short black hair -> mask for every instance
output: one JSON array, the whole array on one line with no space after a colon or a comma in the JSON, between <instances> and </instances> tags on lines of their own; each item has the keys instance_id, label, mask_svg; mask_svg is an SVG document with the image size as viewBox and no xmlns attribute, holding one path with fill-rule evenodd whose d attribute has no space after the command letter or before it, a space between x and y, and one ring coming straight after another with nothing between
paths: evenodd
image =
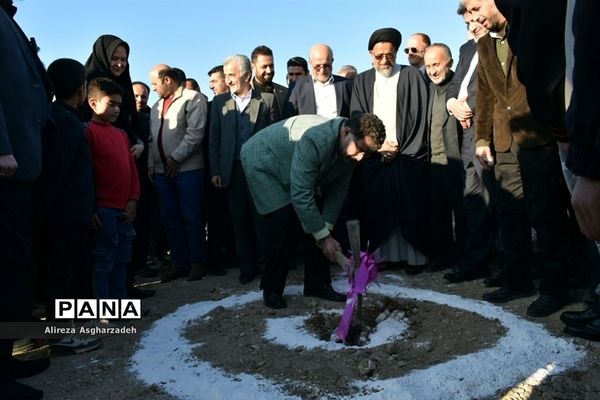
<instances>
[{"instance_id":1,"label":"short black hair","mask_svg":"<svg viewBox=\"0 0 600 400\"><path fill-rule=\"evenodd\" d=\"M132 81L132 86L135 85L140 85L144 86L149 94L150 94L151 91L149 86L145 83L141 81L134 81L133 83Z\"/></svg>"},{"instance_id":2,"label":"short black hair","mask_svg":"<svg viewBox=\"0 0 600 400\"><path fill-rule=\"evenodd\" d=\"M254 63L258 56L261 55L269 56L273 57L273 53L271 49L268 47L264 45L259 45L261 46L258 46L252 51L251 56L251 62Z\"/></svg>"},{"instance_id":3,"label":"short black hair","mask_svg":"<svg viewBox=\"0 0 600 400\"><path fill-rule=\"evenodd\" d=\"M192 85L193 89L199 92L201 91L198 83L195 79L191 78L187 78L186 80L185 78L185 82L190 82Z\"/></svg>"},{"instance_id":4,"label":"short black hair","mask_svg":"<svg viewBox=\"0 0 600 400\"><path fill-rule=\"evenodd\" d=\"M58 100L65 100L74 96L79 88L84 85L86 80L85 71L85 67L78 61L67 58L61 58L52 62L49 66L47 72L53 88L55 95Z\"/></svg>"},{"instance_id":5,"label":"short black hair","mask_svg":"<svg viewBox=\"0 0 600 400\"><path fill-rule=\"evenodd\" d=\"M217 65L209 70L207 74L209 76L215 73L219 73L224 74L223 65Z\"/></svg>"},{"instance_id":6,"label":"short black hair","mask_svg":"<svg viewBox=\"0 0 600 400\"><path fill-rule=\"evenodd\" d=\"M174 67L170 69L172 69L178 76L178 79L175 80L180 84L185 82L187 78L186 74L185 73L182 69Z\"/></svg>"},{"instance_id":7,"label":"short black hair","mask_svg":"<svg viewBox=\"0 0 600 400\"><path fill-rule=\"evenodd\" d=\"M287 62L287 67L293 66L297 66L302 67L305 72L308 73L308 65L307 60L302 57L298 56L290 58Z\"/></svg>"},{"instance_id":8,"label":"short black hair","mask_svg":"<svg viewBox=\"0 0 600 400\"><path fill-rule=\"evenodd\" d=\"M94 98L99 100L101 98L105 96L111 96L117 94L123 97L124 93L124 89L116 82L111 79L102 77L98 77L91 80L88 85L88 99Z\"/></svg>"}]
</instances>

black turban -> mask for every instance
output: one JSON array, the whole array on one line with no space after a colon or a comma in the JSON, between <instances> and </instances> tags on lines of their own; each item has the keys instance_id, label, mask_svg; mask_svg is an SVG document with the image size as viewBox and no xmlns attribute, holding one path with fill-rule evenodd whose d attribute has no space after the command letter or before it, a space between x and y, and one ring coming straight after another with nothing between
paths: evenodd
<instances>
[{"instance_id":1,"label":"black turban","mask_svg":"<svg viewBox=\"0 0 600 400\"><path fill-rule=\"evenodd\" d=\"M388 42L392 43L397 50L401 43L402 38L401 34L397 29L393 28L382 28L373 32L369 40L368 46L368 50L371 51L376 44L382 42Z\"/></svg>"}]
</instances>

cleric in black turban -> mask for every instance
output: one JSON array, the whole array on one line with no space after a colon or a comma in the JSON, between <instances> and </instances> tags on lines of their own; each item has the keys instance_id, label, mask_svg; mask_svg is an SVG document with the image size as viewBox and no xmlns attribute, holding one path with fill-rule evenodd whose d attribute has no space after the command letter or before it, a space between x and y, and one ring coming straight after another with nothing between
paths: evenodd
<instances>
[{"instance_id":1,"label":"cleric in black turban","mask_svg":"<svg viewBox=\"0 0 600 400\"><path fill-rule=\"evenodd\" d=\"M382 42L388 42L393 44L396 49L398 49L401 43L402 38L401 34L397 29L393 28L382 28L373 32L369 40L368 45L368 50L371 51L376 44Z\"/></svg>"}]
</instances>

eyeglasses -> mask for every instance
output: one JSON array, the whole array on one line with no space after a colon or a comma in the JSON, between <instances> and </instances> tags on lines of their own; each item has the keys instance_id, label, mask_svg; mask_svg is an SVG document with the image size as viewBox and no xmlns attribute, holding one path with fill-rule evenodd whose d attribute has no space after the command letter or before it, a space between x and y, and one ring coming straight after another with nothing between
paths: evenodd
<instances>
[{"instance_id":1,"label":"eyeglasses","mask_svg":"<svg viewBox=\"0 0 600 400\"><path fill-rule=\"evenodd\" d=\"M391 61L395 60L396 56L396 54L390 53L385 53L377 54L371 53L371 54L377 61L381 61L384 57L389 61Z\"/></svg>"},{"instance_id":2,"label":"eyeglasses","mask_svg":"<svg viewBox=\"0 0 600 400\"><path fill-rule=\"evenodd\" d=\"M409 48L405 48L404 50L405 54L407 54L411 53L416 54L422 50L415 47L411 47Z\"/></svg>"},{"instance_id":3,"label":"eyeglasses","mask_svg":"<svg viewBox=\"0 0 600 400\"><path fill-rule=\"evenodd\" d=\"M317 65L312 65L313 69L317 70L326 69L331 69L332 67L332 65L330 64L315 64Z\"/></svg>"}]
</instances>

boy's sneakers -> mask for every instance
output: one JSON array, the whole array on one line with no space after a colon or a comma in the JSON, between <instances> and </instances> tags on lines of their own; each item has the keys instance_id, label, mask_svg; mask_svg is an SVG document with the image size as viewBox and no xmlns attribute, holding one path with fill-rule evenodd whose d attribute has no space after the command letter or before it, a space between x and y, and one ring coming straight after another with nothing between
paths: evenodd
<instances>
[{"instance_id":1,"label":"boy's sneakers","mask_svg":"<svg viewBox=\"0 0 600 400\"><path fill-rule=\"evenodd\" d=\"M64 338L57 342L50 345L53 350L57 350L72 353L78 354L91 351L96 349L101 346L101 342L99 338L73 336L69 336Z\"/></svg>"}]
</instances>

